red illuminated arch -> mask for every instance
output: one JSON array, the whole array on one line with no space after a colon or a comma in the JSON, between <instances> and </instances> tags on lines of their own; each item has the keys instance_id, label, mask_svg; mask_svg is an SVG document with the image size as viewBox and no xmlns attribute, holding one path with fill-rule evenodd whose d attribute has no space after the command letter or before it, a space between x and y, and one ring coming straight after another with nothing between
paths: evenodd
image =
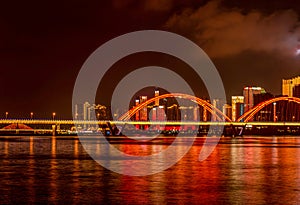
<instances>
[{"instance_id":1,"label":"red illuminated arch","mask_svg":"<svg viewBox=\"0 0 300 205\"><path fill-rule=\"evenodd\" d=\"M227 121L231 121L231 119L227 116L223 114L220 110L216 108L212 105L206 101L191 95L179 93L169 93L171 94L166 94L155 97L148 100L142 103L135 107L134 107L119 118L119 120L124 121L128 120L139 111L144 107L157 100L159 100L165 98L174 97L186 99L196 103L207 109L210 113L216 116L219 121L222 121L222 118L226 120Z\"/></svg>"},{"instance_id":2,"label":"red illuminated arch","mask_svg":"<svg viewBox=\"0 0 300 205\"><path fill-rule=\"evenodd\" d=\"M300 98L292 97L276 97L278 98L273 98L271 99L260 103L250 110L245 113L237 119L238 122L243 120L244 118L244 122L249 122L249 120L253 118L255 114L256 114L261 110L272 103L280 101L289 101L294 102L300 104Z\"/></svg>"}]
</instances>

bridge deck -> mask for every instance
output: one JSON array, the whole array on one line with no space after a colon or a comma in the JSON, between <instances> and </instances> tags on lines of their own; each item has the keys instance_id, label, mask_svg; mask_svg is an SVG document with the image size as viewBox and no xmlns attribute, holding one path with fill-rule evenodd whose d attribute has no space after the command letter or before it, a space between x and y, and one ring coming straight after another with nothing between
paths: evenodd
<instances>
[{"instance_id":1,"label":"bridge deck","mask_svg":"<svg viewBox=\"0 0 300 205\"><path fill-rule=\"evenodd\" d=\"M232 126L230 125L237 126L244 126L248 125L259 126L300 126L300 122L212 122L210 121L206 122L184 121L128 121L87 121L81 120L77 121L69 120L50 120L38 119L34 120L30 119L0 119L0 124L14 124L41 125L45 124L46 125L76 125L74 124L81 125L103 125L108 123L112 124L121 125L129 124L134 125L186 125L203 125L203 126L207 125Z\"/></svg>"}]
</instances>

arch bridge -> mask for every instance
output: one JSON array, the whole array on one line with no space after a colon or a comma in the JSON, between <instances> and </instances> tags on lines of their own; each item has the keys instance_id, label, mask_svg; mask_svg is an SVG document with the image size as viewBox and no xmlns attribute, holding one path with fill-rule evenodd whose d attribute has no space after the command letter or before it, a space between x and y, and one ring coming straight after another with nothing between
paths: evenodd
<instances>
[{"instance_id":1,"label":"arch bridge","mask_svg":"<svg viewBox=\"0 0 300 205\"><path fill-rule=\"evenodd\" d=\"M300 98L292 97L279 97L270 99L260 103L242 115L234 122L221 111L207 101L191 95L179 93L171 93L158 96L150 99L134 107L120 117L117 121L107 120L102 121L96 120L57 120L35 119L0 119L0 125L5 126L11 124L23 124L36 127L33 129L44 129L56 131L62 125L72 126L77 124L87 128L88 125L109 127L119 125L124 126L127 124L146 126L152 124L158 125L175 126L184 124L188 126L201 125L201 126L220 125L228 127L242 127L246 128L251 126L256 127L265 127L275 129L277 130L273 133L278 133L278 130L284 130L285 133L290 133L285 130L291 128L298 133L300 133ZM177 98L189 100L203 107L203 110L207 110L215 120L189 121L185 121L181 122L177 121L137 121L131 120L134 116L136 114L144 108L158 100L164 99L165 98ZM262 113L269 116L269 118L259 118Z\"/></svg>"},{"instance_id":2,"label":"arch bridge","mask_svg":"<svg viewBox=\"0 0 300 205\"><path fill-rule=\"evenodd\" d=\"M272 118L268 120L271 121L275 122L280 121L289 121L294 122L299 120L300 118L300 98L294 97L289 97L283 96L281 97L273 98L260 103L255 106L250 110L246 112L241 116L237 119L237 122L248 122L255 121L254 116L255 118L255 115L267 108L269 108L268 113L272 114ZM292 102L299 105L297 106L289 105L291 101ZM281 102L285 102L285 104L281 105L280 105ZM281 108L280 110L279 108L278 110L279 104ZM261 121L263 120L259 120L257 121Z\"/></svg>"},{"instance_id":3,"label":"arch bridge","mask_svg":"<svg viewBox=\"0 0 300 205\"><path fill-rule=\"evenodd\" d=\"M179 98L189 100L201 106L205 109L211 113L211 115L215 117L217 121L226 121L230 122L232 121L230 118L217 108L215 107L207 101L197 97L191 95L179 93L168 93L170 94L166 94L155 97L148 100L134 107L124 114L119 118L119 121L127 121L129 120L136 114L145 107L152 103L156 102L155 101L167 98L171 98L171 97L175 98Z\"/></svg>"}]
</instances>

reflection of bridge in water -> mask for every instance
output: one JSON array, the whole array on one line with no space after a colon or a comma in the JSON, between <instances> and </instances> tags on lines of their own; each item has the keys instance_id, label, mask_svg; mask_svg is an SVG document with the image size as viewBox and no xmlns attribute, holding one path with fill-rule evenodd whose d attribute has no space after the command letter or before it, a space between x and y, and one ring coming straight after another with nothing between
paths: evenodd
<instances>
[{"instance_id":1,"label":"reflection of bridge in water","mask_svg":"<svg viewBox=\"0 0 300 205\"><path fill-rule=\"evenodd\" d=\"M293 97L279 97L270 99L260 103L239 117L237 121L232 121L231 118L226 115L216 107L211 104L207 101L190 95L178 93L170 93L152 98L134 107L123 115L117 120L92 121L80 120L53 120L31 119L4 119L0 120L0 126L4 127L11 124L20 125L24 124L34 128L32 129L23 129L19 128L9 129L1 129L2 134L11 132L15 132L16 134L25 132L37 134L40 133L56 134L63 131L69 130L73 127L88 127L92 126L107 130L111 133L119 132L116 128L126 129L127 126L134 125L133 127L139 125L144 129L149 130L156 130L160 131L165 130L181 130L185 131L189 130L196 131L199 133L205 133L209 127L217 127L224 126L224 134L237 134L237 132L248 134L300 134L300 99ZM189 100L197 104L202 110L202 118L192 121L175 121L168 119L161 121L152 121L148 119L147 121L134 121L134 116L144 108L158 100L164 99L166 98L177 98ZM204 115L208 115L207 112L209 113L210 117Z\"/></svg>"}]
</instances>

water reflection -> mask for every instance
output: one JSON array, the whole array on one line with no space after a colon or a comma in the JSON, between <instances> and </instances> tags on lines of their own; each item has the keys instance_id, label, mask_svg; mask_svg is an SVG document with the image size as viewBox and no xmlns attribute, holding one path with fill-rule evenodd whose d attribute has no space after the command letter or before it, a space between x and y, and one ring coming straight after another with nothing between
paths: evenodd
<instances>
[{"instance_id":1,"label":"water reflection","mask_svg":"<svg viewBox=\"0 0 300 205\"><path fill-rule=\"evenodd\" d=\"M73 188L73 192L75 193L73 196L73 200L74 202L79 201L80 198L77 196L80 196L76 193L80 193L80 184L79 180L80 172L80 162L78 158L79 156L79 142L78 140L74 140L74 158L73 163L74 165L72 177Z\"/></svg>"},{"instance_id":2,"label":"water reflection","mask_svg":"<svg viewBox=\"0 0 300 205\"><path fill-rule=\"evenodd\" d=\"M28 168L28 172L27 170L28 176L28 198L33 201L35 201L35 186L34 188L36 177L35 172L35 168L34 151L34 137L31 136L29 139L29 151Z\"/></svg>"},{"instance_id":3,"label":"water reflection","mask_svg":"<svg viewBox=\"0 0 300 205\"><path fill-rule=\"evenodd\" d=\"M57 189L58 183L58 166L56 156L56 138L53 136L52 135L51 142L51 153L50 168L49 172L50 182L50 187L49 200L53 202L57 201L58 196L57 198L58 187Z\"/></svg>"},{"instance_id":4,"label":"water reflection","mask_svg":"<svg viewBox=\"0 0 300 205\"><path fill-rule=\"evenodd\" d=\"M204 139L198 138L187 155L174 166L162 172L153 175L142 177L135 177L120 175L105 169L99 165L87 155L77 138L35 137L0 137L0 177L1 203L64 203L68 204L75 203L117 203L134 204L138 203L153 204L178 203L220 203L239 204L252 203L259 204L284 202L293 204L297 203L300 197L300 139L287 137L249 137L232 139L228 138L222 138L218 146L207 160L199 163L198 158ZM151 142L135 144L119 139L113 142L116 147L129 153L137 155L148 155L167 148L171 139L160 138ZM126 161L119 164L126 170ZM99 152L101 140L98 145L95 151ZM161 158L161 164L169 158ZM178 150L182 149L182 144L177 146Z\"/></svg>"},{"instance_id":5,"label":"water reflection","mask_svg":"<svg viewBox=\"0 0 300 205\"><path fill-rule=\"evenodd\" d=\"M9 153L9 143L10 142L6 141L4 143L4 153L5 157L7 157Z\"/></svg>"}]
</instances>

